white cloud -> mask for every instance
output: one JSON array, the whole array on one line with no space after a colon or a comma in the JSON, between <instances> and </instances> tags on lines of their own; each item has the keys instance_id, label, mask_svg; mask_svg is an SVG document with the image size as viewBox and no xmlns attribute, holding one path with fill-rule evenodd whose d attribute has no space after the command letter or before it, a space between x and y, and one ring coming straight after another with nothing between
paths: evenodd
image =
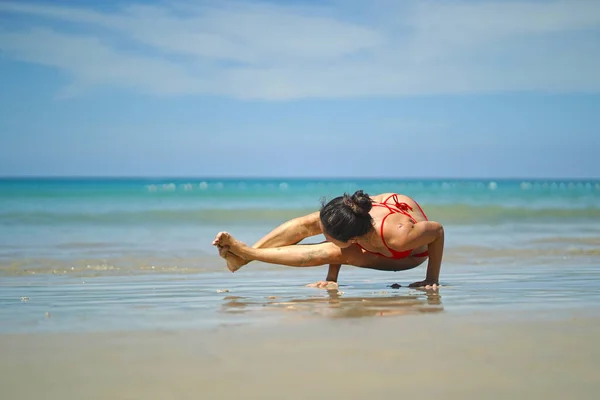
<instances>
[{"instance_id":1,"label":"white cloud","mask_svg":"<svg viewBox=\"0 0 600 400\"><path fill-rule=\"evenodd\" d=\"M94 37L61 34L51 30L37 28L25 32L0 34L0 46L18 60L55 67L67 72L73 77L73 84L65 90L64 95L77 94L89 87L108 85L131 87L146 91L164 94L201 92L209 89L202 79L190 75L182 65L164 60L121 53ZM168 85L164 84L167 79Z\"/></svg>"},{"instance_id":2,"label":"white cloud","mask_svg":"<svg viewBox=\"0 0 600 400\"><path fill-rule=\"evenodd\" d=\"M497 91L596 91L600 89L600 52L598 48L600 21L600 2L579 0L533 1L505 1L447 2L422 1L402 2L376 1L371 3L339 2L337 6L286 6L252 2L179 3L144 6L133 4L113 12L29 3L0 3L0 13L19 15L23 21L18 28L0 30L0 47L10 58L45 65L67 72L73 80L66 93L77 94L89 88L107 85L130 88L156 94L215 94L235 97L275 100L317 97L390 96Z\"/></svg>"}]
</instances>

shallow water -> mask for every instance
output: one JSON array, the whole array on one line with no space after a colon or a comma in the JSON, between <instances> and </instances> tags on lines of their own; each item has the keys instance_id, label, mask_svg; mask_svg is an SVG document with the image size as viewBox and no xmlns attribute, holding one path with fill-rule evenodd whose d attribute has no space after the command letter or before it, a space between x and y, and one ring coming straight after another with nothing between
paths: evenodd
<instances>
[{"instance_id":1,"label":"shallow water","mask_svg":"<svg viewBox=\"0 0 600 400\"><path fill-rule=\"evenodd\" d=\"M0 281L0 332L97 331L126 330L208 328L225 325L278 323L287 319L308 318L363 318L384 317L399 318L405 315L440 313L461 314L466 312L521 311L535 313L542 310L564 313L596 307L600 302L600 269L597 264L581 265L564 265L558 266L540 265L448 267L444 272L441 289L437 292L407 288L410 282L421 278L422 270L393 273L348 268L342 271L339 290L329 291L305 287L309 283L322 278L323 269L314 269L252 270L248 267L236 273L162 274L81 278L71 276L15 277ZM402 287L395 289L389 286L398 282Z\"/></svg>"}]
</instances>

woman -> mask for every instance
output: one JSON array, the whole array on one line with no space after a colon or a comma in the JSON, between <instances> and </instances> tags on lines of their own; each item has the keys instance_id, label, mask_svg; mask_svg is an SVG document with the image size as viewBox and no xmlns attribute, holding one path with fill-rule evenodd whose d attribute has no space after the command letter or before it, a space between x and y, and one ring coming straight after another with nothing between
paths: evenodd
<instances>
[{"instance_id":1,"label":"woman","mask_svg":"<svg viewBox=\"0 0 600 400\"><path fill-rule=\"evenodd\" d=\"M220 232L212 243L219 248L219 253L227 262L227 267L234 272L252 260L297 267L308 267L329 264L329 270L325 281L318 282L311 286L332 288L337 287L338 274L342 264L385 271L397 271L415 268L428 259L427 271L425 280L413 283L408 286L437 289L444 246L444 230L440 223L428 220L420 206L410 197L394 193L387 193L371 196L360 190L351 195L345 194L323 205L320 211L293 219L281 225L250 247L234 238L226 232ZM317 244L297 244L304 239L322 233L327 241Z\"/></svg>"}]
</instances>

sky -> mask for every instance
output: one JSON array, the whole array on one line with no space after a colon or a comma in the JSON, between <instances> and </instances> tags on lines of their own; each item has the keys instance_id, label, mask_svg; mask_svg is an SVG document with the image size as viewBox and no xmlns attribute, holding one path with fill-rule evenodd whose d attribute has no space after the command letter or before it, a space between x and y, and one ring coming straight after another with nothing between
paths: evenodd
<instances>
[{"instance_id":1,"label":"sky","mask_svg":"<svg viewBox=\"0 0 600 400\"><path fill-rule=\"evenodd\" d=\"M592 0L442 0L214 1L0 1L0 176L350 177L431 178L600 178L600 2Z\"/></svg>"}]
</instances>

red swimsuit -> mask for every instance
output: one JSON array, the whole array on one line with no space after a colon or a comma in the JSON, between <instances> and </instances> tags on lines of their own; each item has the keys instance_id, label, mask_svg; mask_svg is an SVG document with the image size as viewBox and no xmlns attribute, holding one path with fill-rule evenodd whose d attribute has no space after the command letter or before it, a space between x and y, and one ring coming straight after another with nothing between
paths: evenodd
<instances>
[{"instance_id":1,"label":"red swimsuit","mask_svg":"<svg viewBox=\"0 0 600 400\"><path fill-rule=\"evenodd\" d=\"M373 206L385 207L391 212L382 219L380 230L380 235L383 243L392 255L391 257L377 252L372 252L364 248L357 243L356 245L365 251L374 254L388 258L396 259L400 259L408 257L414 249L403 251L396 251L387 246L384 238L383 231L385 219L391 214L400 213L408 216L414 223L418 223L407 210L413 210L413 208L406 203L398 200L397 194L392 194L381 203L373 203ZM413 257L424 257L428 256L428 252L427 251L413 255ZM421 207L415 201L415 203L427 221L427 217ZM387 203L390 198L394 200L395 204L393 205L388 205Z\"/></svg>"}]
</instances>

